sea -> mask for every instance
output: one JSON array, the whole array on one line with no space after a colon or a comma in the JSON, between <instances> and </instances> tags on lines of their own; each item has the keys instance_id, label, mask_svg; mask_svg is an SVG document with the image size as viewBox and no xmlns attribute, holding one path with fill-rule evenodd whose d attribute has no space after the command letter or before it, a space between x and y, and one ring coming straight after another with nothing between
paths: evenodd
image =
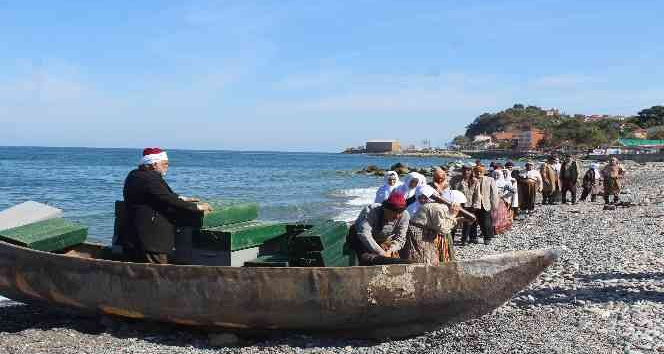
<instances>
[{"instance_id":1,"label":"sea","mask_svg":"<svg viewBox=\"0 0 664 354\"><path fill-rule=\"evenodd\" d=\"M165 178L173 190L180 195L199 197L203 200L224 203L257 202L260 206L259 220L289 222L312 219L354 220L363 206L372 202L377 189L383 182L383 178L355 173L369 165L387 168L397 162L419 167L444 165L453 160L442 158L390 157L355 154L284 152L258 152L185 150L168 150L170 167ZM0 211L30 199L62 209L67 219L86 225L89 229L88 240L108 244L112 241L114 217L114 202L122 199L123 182L128 172L135 168L141 155L141 149L110 148L11 147L0 147Z\"/></svg>"}]
</instances>

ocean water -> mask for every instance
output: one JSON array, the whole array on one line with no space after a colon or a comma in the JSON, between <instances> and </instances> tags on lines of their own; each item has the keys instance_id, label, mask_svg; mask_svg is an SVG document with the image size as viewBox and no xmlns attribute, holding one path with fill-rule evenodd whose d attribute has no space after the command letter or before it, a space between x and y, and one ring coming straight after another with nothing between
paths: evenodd
<instances>
[{"instance_id":1,"label":"ocean water","mask_svg":"<svg viewBox=\"0 0 664 354\"><path fill-rule=\"evenodd\" d=\"M353 220L363 206L372 202L377 188L383 183L382 178L352 173L372 164L385 168L398 161L420 167L445 164L451 160L439 158L401 158L323 153L249 152L169 150L170 166L166 179L175 192L182 195L199 197L205 200L228 202L254 201L260 204L260 219L274 221L294 221L313 218L324 218L340 220ZM114 200L122 200L122 188L126 174L136 166L142 152L138 149L48 148L38 147L0 147L0 210L27 200L33 200L64 209L66 218L87 225L89 229L89 240L109 244L112 238L114 215Z\"/></svg>"}]
</instances>

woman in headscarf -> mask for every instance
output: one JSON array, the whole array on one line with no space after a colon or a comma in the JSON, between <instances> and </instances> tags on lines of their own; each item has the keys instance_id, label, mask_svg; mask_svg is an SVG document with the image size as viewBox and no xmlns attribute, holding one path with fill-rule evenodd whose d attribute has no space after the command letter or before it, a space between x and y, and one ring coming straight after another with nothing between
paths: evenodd
<instances>
[{"instance_id":1,"label":"woman in headscarf","mask_svg":"<svg viewBox=\"0 0 664 354\"><path fill-rule=\"evenodd\" d=\"M584 201L590 193L591 196L591 202L596 202L596 196L602 193L602 179L599 167L599 164L595 162L596 163L591 163L590 168L584 175L582 184L583 190L580 201Z\"/></svg>"},{"instance_id":2,"label":"woman in headscarf","mask_svg":"<svg viewBox=\"0 0 664 354\"><path fill-rule=\"evenodd\" d=\"M509 169L505 168L502 171L504 179L510 183L513 192L509 200L510 201L506 200L509 206L509 212L512 219L516 216L519 205L518 200L518 187L516 178L512 177Z\"/></svg>"},{"instance_id":3,"label":"woman in headscarf","mask_svg":"<svg viewBox=\"0 0 664 354\"><path fill-rule=\"evenodd\" d=\"M380 187L376 193L375 199L374 203L381 203L386 200L387 200L390 194L394 189L398 188L402 184L399 180L398 174L394 171L388 171L385 175L385 181L384 185Z\"/></svg>"},{"instance_id":4,"label":"woman in headscarf","mask_svg":"<svg viewBox=\"0 0 664 354\"><path fill-rule=\"evenodd\" d=\"M416 201L416 197L415 195L417 186L421 186L426 185L426 177L419 173L415 172L410 172L406 177L403 185L398 188L397 187L397 191L405 196L407 204L408 206Z\"/></svg>"},{"instance_id":5,"label":"woman in headscarf","mask_svg":"<svg viewBox=\"0 0 664 354\"><path fill-rule=\"evenodd\" d=\"M416 189L416 201L408 206L407 210L410 216L415 215L418 210L419 210L421 206L429 202L432 195L436 194L436 190L432 187L428 185L418 186Z\"/></svg>"},{"instance_id":6,"label":"woman in headscarf","mask_svg":"<svg viewBox=\"0 0 664 354\"><path fill-rule=\"evenodd\" d=\"M406 238L406 242L400 253L401 258L418 263L422 263L430 265L439 265L441 262L446 263L454 260L453 242L449 231L456 225L456 217L460 208L459 204L455 203L450 207L437 203L426 203L420 207L416 214L411 219Z\"/></svg>"},{"instance_id":7,"label":"woman in headscarf","mask_svg":"<svg viewBox=\"0 0 664 354\"><path fill-rule=\"evenodd\" d=\"M494 234L500 234L512 227L512 220L509 213L511 209L511 199L514 194L514 190L510 181L506 180L501 169L497 168L492 172L492 176L496 182L496 186L499 194L499 202L497 208L493 208L491 211L492 215L492 222L494 230Z\"/></svg>"}]
</instances>

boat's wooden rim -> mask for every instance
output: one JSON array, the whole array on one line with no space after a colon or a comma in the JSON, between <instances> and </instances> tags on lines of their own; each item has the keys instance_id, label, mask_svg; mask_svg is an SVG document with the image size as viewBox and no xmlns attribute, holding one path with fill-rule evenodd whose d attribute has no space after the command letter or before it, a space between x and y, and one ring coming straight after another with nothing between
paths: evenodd
<instances>
[{"instance_id":1,"label":"boat's wooden rim","mask_svg":"<svg viewBox=\"0 0 664 354\"><path fill-rule=\"evenodd\" d=\"M36 253L54 257L71 258L92 262L112 264L121 264L134 266L159 267L170 267L198 269L210 269L214 268L221 269L235 269L239 271L246 271L250 269L253 271L266 271L284 269L318 270L333 269L337 271L341 269L376 268L377 267L401 267L405 266L414 267L446 267L445 263L437 266L416 263L406 264L378 265L363 266L329 267L300 267L296 266L282 267L247 267L225 266L217 266L199 265L193 264L189 265L175 264L159 264L132 262L99 258L85 256L76 250L77 247L86 246L93 247L100 250L109 247L101 243L87 242L72 247L66 252L62 253L48 252L29 248L3 241L0 241L0 244L16 248L24 251ZM495 259L502 257L507 253L515 253L533 251L541 251L549 253L551 257L555 260L559 259L560 254L560 250L552 248L550 249L524 250L503 252L499 254L489 255L474 259L459 260L454 262L460 264Z\"/></svg>"}]
</instances>

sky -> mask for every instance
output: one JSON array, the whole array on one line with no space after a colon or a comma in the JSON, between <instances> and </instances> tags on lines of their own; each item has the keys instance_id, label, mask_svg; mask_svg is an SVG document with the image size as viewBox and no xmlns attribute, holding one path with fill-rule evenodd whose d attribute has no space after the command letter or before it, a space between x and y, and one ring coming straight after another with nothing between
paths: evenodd
<instances>
[{"instance_id":1,"label":"sky","mask_svg":"<svg viewBox=\"0 0 664 354\"><path fill-rule=\"evenodd\" d=\"M646 107L664 103L664 20L664 1L535 1L441 1L343 1L170 1L166 0L64 1L0 0L0 146L53 146L130 147L161 146L166 148L289 151L337 151L375 139L399 139L403 144L418 144L425 139L441 146L465 130L465 126L481 113L500 111L516 103L558 108L566 113L631 115Z\"/></svg>"}]
</instances>

